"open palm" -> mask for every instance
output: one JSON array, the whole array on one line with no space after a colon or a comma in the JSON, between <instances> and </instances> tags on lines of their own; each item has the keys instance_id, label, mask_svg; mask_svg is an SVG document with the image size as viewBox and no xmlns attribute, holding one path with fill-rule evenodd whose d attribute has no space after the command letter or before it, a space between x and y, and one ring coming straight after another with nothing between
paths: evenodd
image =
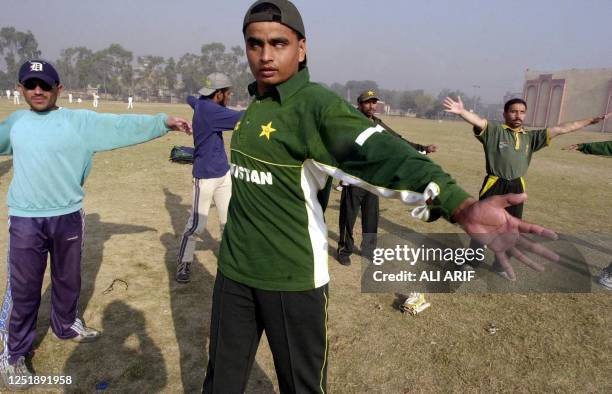
<instances>
[{"instance_id":1,"label":"open palm","mask_svg":"<svg viewBox=\"0 0 612 394\"><path fill-rule=\"evenodd\" d=\"M515 257L524 264L538 271L542 271L544 266L535 262L525 254L524 250L540 255L551 261L558 261L559 256L543 246L533 242L521 235L529 233L541 235L556 240L556 234L552 231L540 226L523 221L510 215L504 208L524 202L527 198L526 194L508 194L500 196L493 196L475 203L466 208L456 220L468 234L494 252L503 269L511 280L515 278L514 270L509 262L510 257Z\"/></svg>"},{"instance_id":2,"label":"open palm","mask_svg":"<svg viewBox=\"0 0 612 394\"><path fill-rule=\"evenodd\" d=\"M446 97L443 102L443 106L444 106L446 112L452 113L455 114L460 114L463 110L464 112L464 105L459 95L456 102L451 97Z\"/></svg>"}]
</instances>

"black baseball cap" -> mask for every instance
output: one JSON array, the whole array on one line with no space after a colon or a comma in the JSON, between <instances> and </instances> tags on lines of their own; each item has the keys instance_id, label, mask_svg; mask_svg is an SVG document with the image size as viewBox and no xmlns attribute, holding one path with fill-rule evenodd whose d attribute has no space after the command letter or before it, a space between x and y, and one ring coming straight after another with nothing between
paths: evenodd
<instances>
[{"instance_id":1,"label":"black baseball cap","mask_svg":"<svg viewBox=\"0 0 612 394\"><path fill-rule=\"evenodd\" d=\"M42 80L52 86L57 86L60 82L59 76L52 64L42 60L28 60L20 67L18 77L19 83L23 83L28 80L34 78Z\"/></svg>"},{"instance_id":2,"label":"black baseball cap","mask_svg":"<svg viewBox=\"0 0 612 394\"><path fill-rule=\"evenodd\" d=\"M244 18L243 27L243 33L244 33L248 24L255 22L277 22L287 26L299 34L303 38L305 38L305 28L300 13L293 3L287 0L258 0L250 6ZM271 10L265 7L259 7L265 4L269 4L277 8L278 10Z\"/></svg>"}]
</instances>

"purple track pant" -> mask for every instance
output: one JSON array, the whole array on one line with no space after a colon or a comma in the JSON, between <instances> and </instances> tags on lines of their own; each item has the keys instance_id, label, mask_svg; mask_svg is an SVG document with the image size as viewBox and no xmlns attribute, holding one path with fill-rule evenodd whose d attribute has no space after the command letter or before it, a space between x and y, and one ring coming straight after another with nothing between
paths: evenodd
<instances>
[{"instance_id":1,"label":"purple track pant","mask_svg":"<svg viewBox=\"0 0 612 394\"><path fill-rule=\"evenodd\" d=\"M0 332L4 345L2 361L13 363L21 356L27 356L31 351L35 336L36 323L40 304L43 279L49 254L51 265L51 312L50 325L56 336L62 339L67 339L78 335L71 327L77 321L77 309L81 285L80 265L84 235L84 216L82 210L72 213L59 216L34 218L10 216L9 220L8 285L0 313Z\"/></svg>"}]
</instances>

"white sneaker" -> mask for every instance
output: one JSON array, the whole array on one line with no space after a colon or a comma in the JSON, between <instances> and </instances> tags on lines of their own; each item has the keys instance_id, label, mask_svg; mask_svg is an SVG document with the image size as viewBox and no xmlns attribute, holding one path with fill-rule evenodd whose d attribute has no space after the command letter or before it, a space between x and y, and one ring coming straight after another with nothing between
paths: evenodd
<instances>
[{"instance_id":1,"label":"white sneaker","mask_svg":"<svg viewBox=\"0 0 612 394\"><path fill-rule=\"evenodd\" d=\"M14 364L9 364L6 362L1 369L0 373L6 387L12 390L23 390L32 386L31 382L34 375L27 367L25 363L25 357L21 355Z\"/></svg>"},{"instance_id":2,"label":"white sneaker","mask_svg":"<svg viewBox=\"0 0 612 394\"><path fill-rule=\"evenodd\" d=\"M612 263L606 268L605 268L600 272L598 281L601 285L610 290L612 290Z\"/></svg>"},{"instance_id":3,"label":"white sneaker","mask_svg":"<svg viewBox=\"0 0 612 394\"><path fill-rule=\"evenodd\" d=\"M97 340L100 336L101 332L90 327L86 327L82 321L77 318L75 322L70 328L75 331L78 335L69 339L75 342L82 343L92 342Z\"/></svg>"}]
</instances>

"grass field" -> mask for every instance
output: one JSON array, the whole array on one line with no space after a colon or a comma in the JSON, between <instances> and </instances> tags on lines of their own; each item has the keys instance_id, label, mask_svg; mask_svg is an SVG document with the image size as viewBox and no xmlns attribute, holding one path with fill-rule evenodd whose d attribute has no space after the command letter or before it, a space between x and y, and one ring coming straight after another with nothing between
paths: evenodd
<instances>
[{"instance_id":1,"label":"grass field","mask_svg":"<svg viewBox=\"0 0 612 394\"><path fill-rule=\"evenodd\" d=\"M212 208L206 236L198 243L192 283L180 286L173 280L179 235L185 224L191 200L191 167L169 163L167 157L172 145L191 145L190 137L173 133L149 143L96 155L93 169L87 181L85 202L87 238L82 265L83 286L79 307L87 324L105 332L100 341L89 345L57 341L49 330L50 291L48 273L43 289L33 366L39 375L60 374L72 376L74 384L65 387L68 392L94 392L96 383L106 381L110 392L199 392L206 367L211 298L219 239L217 216ZM428 294L432 307L416 317L404 317L394 306L394 294L361 294L358 258L350 267L340 266L332 257L329 314L330 357L329 362L329 393L527 392L612 393L609 374L612 363L612 299L609 292L575 294ZM523 217L583 240L592 274L612 260L612 245L606 242L612 232L612 159L559 150L570 143L610 139L602 134L579 132L554 140L552 146L536 153L527 178L529 198ZM481 147L465 123L389 118L387 123L417 143L436 143L440 151L432 156L470 192L476 195L484 174L484 160ZM429 225L411 219L407 208L397 201L381 201L380 232L456 233L458 228L442 220ZM264 338L258 353L248 388L249 393L278 392L272 358ZM339 193L333 191L326 215L330 239L330 251L337 247ZM157 105L136 103L135 112L154 113L162 111L191 118L188 105ZM0 195L5 196L12 173L11 159L3 156L0 160ZM126 112L126 103L100 103L99 112ZM0 119L4 119L16 107L0 99ZM0 257L6 254L7 232L0 227ZM493 321L500 330L493 336L484 329ZM0 222L7 220L7 209L2 196ZM0 283L6 283L6 267L0 269ZM111 292L104 292L118 278L128 284L116 282ZM359 221L356 226L357 245L360 241Z\"/></svg>"}]
</instances>

